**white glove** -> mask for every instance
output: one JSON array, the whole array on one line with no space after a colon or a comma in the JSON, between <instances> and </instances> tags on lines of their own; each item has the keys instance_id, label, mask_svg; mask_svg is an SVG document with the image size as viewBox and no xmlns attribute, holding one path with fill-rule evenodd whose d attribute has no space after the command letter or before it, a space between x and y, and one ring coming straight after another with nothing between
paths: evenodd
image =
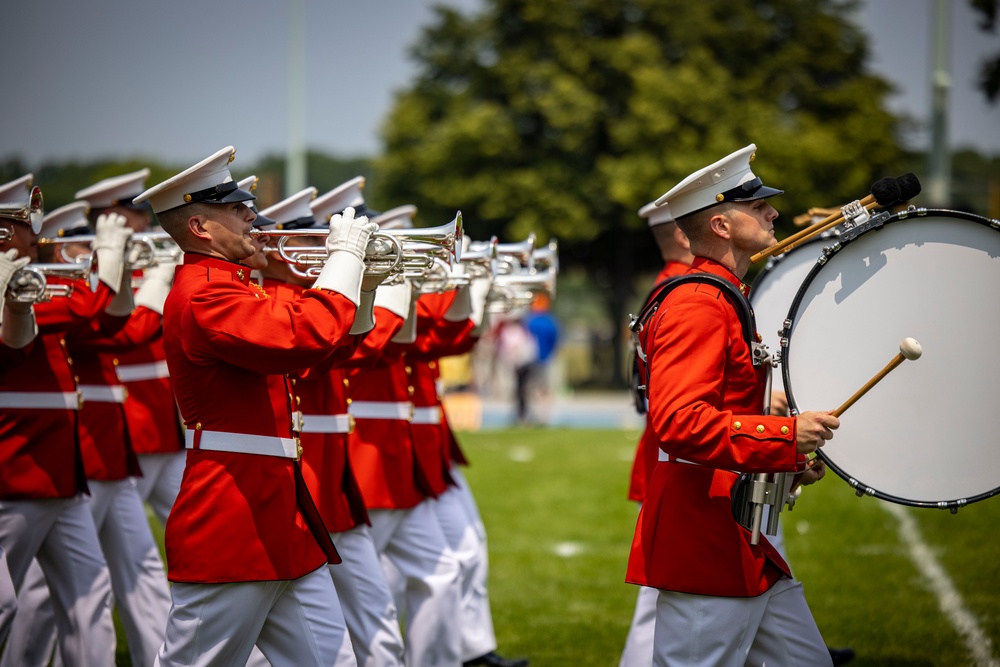
<instances>
[{"instance_id":1,"label":"white glove","mask_svg":"<svg viewBox=\"0 0 1000 667\"><path fill-rule=\"evenodd\" d=\"M30 257L24 257L18 258L18 250L12 248L0 254L0 317L2 317L3 309L7 291L11 278L15 272L22 268L30 262Z\"/></svg>"},{"instance_id":2,"label":"white glove","mask_svg":"<svg viewBox=\"0 0 1000 667\"><path fill-rule=\"evenodd\" d=\"M471 312L469 317L474 323L474 335L478 335L479 332L486 320L485 313L488 300L488 296L492 288L492 278L487 277L473 280L469 288L469 292L471 304Z\"/></svg>"},{"instance_id":3,"label":"white glove","mask_svg":"<svg viewBox=\"0 0 1000 667\"><path fill-rule=\"evenodd\" d=\"M357 335L366 333L374 328L375 322L373 309L376 296L376 290L368 291L361 290L360 299L353 324L349 332L350 335Z\"/></svg>"},{"instance_id":4,"label":"white glove","mask_svg":"<svg viewBox=\"0 0 1000 667\"><path fill-rule=\"evenodd\" d=\"M342 214L334 215L330 221L330 231L326 243L327 251L332 255L337 252L344 251L351 253L359 260L363 261L368 243L372 233L378 229L377 225L368 221L367 217L363 216L355 218L355 210L351 207L347 207Z\"/></svg>"},{"instance_id":5,"label":"white glove","mask_svg":"<svg viewBox=\"0 0 1000 667\"><path fill-rule=\"evenodd\" d=\"M469 319L472 312L472 304L469 285L462 285L457 288L455 298L443 316L444 319L451 322L460 322Z\"/></svg>"},{"instance_id":6,"label":"white glove","mask_svg":"<svg viewBox=\"0 0 1000 667\"><path fill-rule=\"evenodd\" d=\"M375 292L374 306L386 309L402 318L406 318L410 311L410 305L412 298L412 289L409 281L405 280L398 285L384 285L379 287Z\"/></svg>"},{"instance_id":7,"label":"white glove","mask_svg":"<svg viewBox=\"0 0 1000 667\"><path fill-rule=\"evenodd\" d=\"M143 306L162 315L163 311L163 305L171 287L177 264L170 262L161 262L156 265L144 271L142 284L136 292L134 300L135 306Z\"/></svg>"},{"instance_id":8,"label":"white glove","mask_svg":"<svg viewBox=\"0 0 1000 667\"><path fill-rule=\"evenodd\" d=\"M132 273L126 265L122 270L121 281L114 296L105 309L106 314L118 317L130 315L135 306L132 285Z\"/></svg>"},{"instance_id":9,"label":"white glove","mask_svg":"<svg viewBox=\"0 0 1000 667\"><path fill-rule=\"evenodd\" d=\"M114 291L118 290L122 283L122 275L125 270L125 248L132 234L132 230L125 226L126 218L120 214L108 213L99 216L96 222L95 236L92 246L93 253L98 263L98 278Z\"/></svg>"},{"instance_id":10,"label":"white glove","mask_svg":"<svg viewBox=\"0 0 1000 667\"><path fill-rule=\"evenodd\" d=\"M17 249L10 249L0 255L0 317L2 321L0 325L0 340L10 348L21 349L33 340L37 332L32 304L11 302L9 305L5 303L7 289L13 275L31 261L29 257L17 257L18 253Z\"/></svg>"},{"instance_id":11,"label":"white glove","mask_svg":"<svg viewBox=\"0 0 1000 667\"><path fill-rule=\"evenodd\" d=\"M334 215L330 222L330 232L326 244L329 257L313 287L340 293L357 305L360 303L360 292L365 267L363 260L370 235L377 229L377 225L368 222L366 217L354 218L354 208L348 207L343 214Z\"/></svg>"},{"instance_id":12,"label":"white glove","mask_svg":"<svg viewBox=\"0 0 1000 667\"><path fill-rule=\"evenodd\" d=\"M411 286L411 294L408 308L403 326L391 340L394 343L413 343L416 339L418 317L416 311L417 303L418 299L417 288Z\"/></svg>"}]
</instances>

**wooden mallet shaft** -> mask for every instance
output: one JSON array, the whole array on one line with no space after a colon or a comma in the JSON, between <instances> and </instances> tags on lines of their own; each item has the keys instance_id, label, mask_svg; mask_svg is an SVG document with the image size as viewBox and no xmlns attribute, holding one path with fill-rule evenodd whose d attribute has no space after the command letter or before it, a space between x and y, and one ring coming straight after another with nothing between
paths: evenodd
<instances>
[{"instance_id":1,"label":"wooden mallet shaft","mask_svg":"<svg viewBox=\"0 0 1000 667\"><path fill-rule=\"evenodd\" d=\"M919 343L912 338L905 338L900 345L900 350L887 365L867 382L845 402L831 414L838 418L859 399L905 360L916 360L922 355L922 349Z\"/></svg>"},{"instance_id":2,"label":"wooden mallet shaft","mask_svg":"<svg viewBox=\"0 0 1000 667\"><path fill-rule=\"evenodd\" d=\"M754 263L760 260L789 250L790 246L797 245L817 235L842 223L844 219L842 213L838 212L830 215L818 222L764 249L751 257L751 262ZM874 195L869 195L858 202L868 210L878 205Z\"/></svg>"}]
</instances>

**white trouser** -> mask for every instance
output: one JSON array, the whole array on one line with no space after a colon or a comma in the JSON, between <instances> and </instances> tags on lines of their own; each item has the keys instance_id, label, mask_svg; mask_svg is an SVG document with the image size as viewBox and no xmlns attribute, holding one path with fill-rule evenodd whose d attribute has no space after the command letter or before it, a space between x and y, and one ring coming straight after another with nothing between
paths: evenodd
<instances>
[{"instance_id":1,"label":"white trouser","mask_svg":"<svg viewBox=\"0 0 1000 667\"><path fill-rule=\"evenodd\" d=\"M0 546L0 645L2 645L7 636L17 607L16 600L16 593L7 565L5 552Z\"/></svg>"},{"instance_id":2,"label":"white trouser","mask_svg":"<svg viewBox=\"0 0 1000 667\"><path fill-rule=\"evenodd\" d=\"M135 479L139 495L143 502L147 503L161 523L165 526L167 518L178 493L186 462L186 451L179 451L174 453L164 454L138 454L137 458L143 475Z\"/></svg>"},{"instance_id":3,"label":"white trouser","mask_svg":"<svg viewBox=\"0 0 1000 667\"><path fill-rule=\"evenodd\" d=\"M329 567L341 604L359 667L402 667L404 658L404 651L396 605L391 594L368 526L363 525L344 532L330 534L342 559L342 563Z\"/></svg>"},{"instance_id":4,"label":"white trouser","mask_svg":"<svg viewBox=\"0 0 1000 667\"><path fill-rule=\"evenodd\" d=\"M115 634L111 611L112 597L110 578L97 536L93 519L84 495L71 499L59 499L0 502L0 545L5 549L10 575L16 589L21 588L33 558L37 558L50 589L56 624L61 637L60 650L63 663L69 667L80 665L113 665L115 658Z\"/></svg>"},{"instance_id":5,"label":"white trouser","mask_svg":"<svg viewBox=\"0 0 1000 667\"><path fill-rule=\"evenodd\" d=\"M640 586L633 616L626 640L625 647L620 658L619 667L647 667L652 663L653 653L657 603L659 592L656 588Z\"/></svg>"},{"instance_id":6,"label":"white trouser","mask_svg":"<svg viewBox=\"0 0 1000 667\"><path fill-rule=\"evenodd\" d=\"M658 596L653 665L660 667L674 666L692 667L759 667L779 665L783 667L820 667L832 665L831 657L806 602L801 583L784 577L765 593L749 598L701 596L661 590Z\"/></svg>"},{"instance_id":7,"label":"white trouser","mask_svg":"<svg viewBox=\"0 0 1000 667\"><path fill-rule=\"evenodd\" d=\"M431 667L460 665L460 634L457 622L460 594L459 565L449 548L430 501L426 499L414 507L404 510L370 510L371 532L377 551L392 564L406 582L405 612L405 656L407 665Z\"/></svg>"},{"instance_id":8,"label":"white trouser","mask_svg":"<svg viewBox=\"0 0 1000 667\"><path fill-rule=\"evenodd\" d=\"M459 562L461 574L460 584L461 594L458 618L461 632L461 656L463 661L472 660L497 649L497 644L486 583L488 570L485 545L477 529L478 512L474 515L470 513L463 489L458 487L450 487L432 504L450 548Z\"/></svg>"},{"instance_id":9,"label":"white trouser","mask_svg":"<svg viewBox=\"0 0 1000 667\"><path fill-rule=\"evenodd\" d=\"M154 664L166 667L244 667L255 644L274 667L325 667L356 664L341 608L328 567L324 566L298 579L290 580L212 584L174 583L172 587L173 604L170 611L165 639Z\"/></svg>"},{"instance_id":10,"label":"white trouser","mask_svg":"<svg viewBox=\"0 0 1000 667\"><path fill-rule=\"evenodd\" d=\"M147 667L153 664L153 659L162 642L170 600L169 588L160 554L152 536L144 507L131 480L88 481L91 492L89 505L103 553L108 564L114 598L125 632L133 665ZM27 667L47 665L56 633L53 611L46 579L37 564L33 564L27 574L18 598L18 612L14 622L11 641L5 656L5 664Z\"/></svg>"}]
</instances>

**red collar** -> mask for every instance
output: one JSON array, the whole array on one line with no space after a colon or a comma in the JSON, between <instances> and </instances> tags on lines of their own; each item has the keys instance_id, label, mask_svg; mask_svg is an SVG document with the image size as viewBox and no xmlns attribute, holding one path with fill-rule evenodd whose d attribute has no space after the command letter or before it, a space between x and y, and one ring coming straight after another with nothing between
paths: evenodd
<instances>
[{"instance_id":1,"label":"red collar","mask_svg":"<svg viewBox=\"0 0 1000 667\"><path fill-rule=\"evenodd\" d=\"M191 265L203 267L207 270L227 271L233 278L249 287L250 279L251 269L244 265L224 259L201 254L186 252L184 255L184 265Z\"/></svg>"},{"instance_id":2,"label":"red collar","mask_svg":"<svg viewBox=\"0 0 1000 667\"><path fill-rule=\"evenodd\" d=\"M725 279L733 284L745 297L749 297L750 286L746 284L732 272L729 268L714 260L702 257L695 257L689 273L705 272L714 274Z\"/></svg>"}]
</instances>

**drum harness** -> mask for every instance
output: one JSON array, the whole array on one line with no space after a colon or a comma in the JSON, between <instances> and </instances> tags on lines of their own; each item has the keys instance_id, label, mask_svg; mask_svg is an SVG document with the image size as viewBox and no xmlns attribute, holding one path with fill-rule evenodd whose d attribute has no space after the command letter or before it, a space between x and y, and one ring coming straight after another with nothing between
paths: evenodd
<instances>
[{"instance_id":1,"label":"drum harness","mask_svg":"<svg viewBox=\"0 0 1000 667\"><path fill-rule=\"evenodd\" d=\"M743 337L750 349L753 366L768 366L767 396L765 400L769 404L770 384L770 369L779 363L779 359L769 353L766 345L758 340L753 310L747 298L728 280L707 272L671 277L655 285L638 315L630 315L629 328L633 344L632 391L637 410L644 415L648 410L649 360L639 336L669 293L683 284L700 283L717 286L734 308L740 320ZM779 514L786 502L791 506L793 501L788 497L795 477L792 473L740 473L731 490L733 518L751 533L751 544L758 545L764 505L772 506L766 532L771 535L776 534Z\"/></svg>"}]
</instances>

